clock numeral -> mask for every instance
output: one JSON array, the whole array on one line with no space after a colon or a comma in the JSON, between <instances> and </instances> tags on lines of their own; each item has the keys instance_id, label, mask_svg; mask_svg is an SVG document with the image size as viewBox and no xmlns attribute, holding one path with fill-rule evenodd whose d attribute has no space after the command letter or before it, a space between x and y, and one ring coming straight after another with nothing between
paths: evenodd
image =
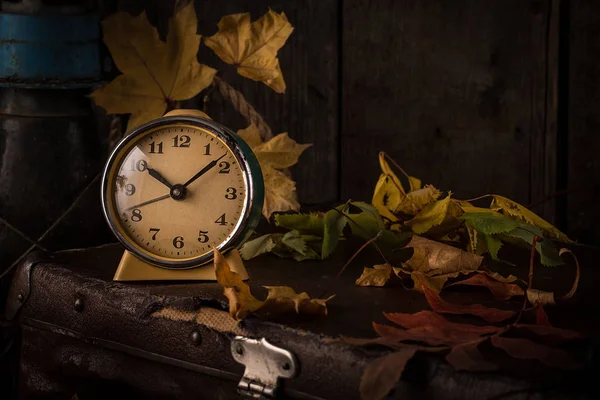
<instances>
[{"instance_id":1,"label":"clock numeral","mask_svg":"<svg viewBox=\"0 0 600 400\"><path fill-rule=\"evenodd\" d=\"M210 143L204 146L205 150L204 156L205 155L211 155L210 150Z\"/></svg>"},{"instance_id":2,"label":"clock numeral","mask_svg":"<svg viewBox=\"0 0 600 400\"><path fill-rule=\"evenodd\" d=\"M225 198L229 200L233 200L237 198L237 191L235 188L231 187L230 187L226 189L226 191Z\"/></svg>"},{"instance_id":3,"label":"clock numeral","mask_svg":"<svg viewBox=\"0 0 600 400\"><path fill-rule=\"evenodd\" d=\"M226 218L226 214L224 213L214 222L221 225L226 225L227 223Z\"/></svg>"},{"instance_id":4,"label":"clock numeral","mask_svg":"<svg viewBox=\"0 0 600 400\"><path fill-rule=\"evenodd\" d=\"M191 140L189 136L185 135L176 135L173 139L173 146L171 147L190 147L190 142Z\"/></svg>"},{"instance_id":5,"label":"clock numeral","mask_svg":"<svg viewBox=\"0 0 600 400\"><path fill-rule=\"evenodd\" d=\"M132 184L128 184L126 185L125 186L125 193L127 196L131 196L135 193L136 189L134 185Z\"/></svg>"},{"instance_id":6,"label":"clock numeral","mask_svg":"<svg viewBox=\"0 0 600 400\"><path fill-rule=\"evenodd\" d=\"M142 217L141 210L136 208L137 209L133 209L132 212L131 220L135 222L138 222L142 220Z\"/></svg>"},{"instance_id":7,"label":"clock numeral","mask_svg":"<svg viewBox=\"0 0 600 400\"><path fill-rule=\"evenodd\" d=\"M154 232L152 236L152 240L156 240L156 237L158 233L161 230L157 228L150 228L149 230L149 234L150 233Z\"/></svg>"},{"instance_id":8,"label":"clock numeral","mask_svg":"<svg viewBox=\"0 0 600 400\"><path fill-rule=\"evenodd\" d=\"M221 161L219 164L220 169L218 173L227 174L230 172L230 163L226 161Z\"/></svg>"},{"instance_id":9,"label":"clock numeral","mask_svg":"<svg viewBox=\"0 0 600 400\"><path fill-rule=\"evenodd\" d=\"M176 236L173 240L173 245L175 248L180 249L184 247L184 243L183 238L182 236Z\"/></svg>"},{"instance_id":10,"label":"clock numeral","mask_svg":"<svg viewBox=\"0 0 600 400\"><path fill-rule=\"evenodd\" d=\"M161 142L157 144L155 142L151 142L153 143L150 143L150 153L157 154L163 154L163 142Z\"/></svg>"},{"instance_id":11,"label":"clock numeral","mask_svg":"<svg viewBox=\"0 0 600 400\"><path fill-rule=\"evenodd\" d=\"M138 160L136 163L136 160L132 159L131 161L130 170L132 171L136 171L142 172L146 170L147 168L147 162L144 160Z\"/></svg>"},{"instance_id":12,"label":"clock numeral","mask_svg":"<svg viewBox=\"0 0 600 400\"><path fill-rule=\"evenodd\" d=\"M199 233L198 241L201 243L205 243L209 241L208 231L204 231L200 230Z\"/></svg>"}]
</instances>

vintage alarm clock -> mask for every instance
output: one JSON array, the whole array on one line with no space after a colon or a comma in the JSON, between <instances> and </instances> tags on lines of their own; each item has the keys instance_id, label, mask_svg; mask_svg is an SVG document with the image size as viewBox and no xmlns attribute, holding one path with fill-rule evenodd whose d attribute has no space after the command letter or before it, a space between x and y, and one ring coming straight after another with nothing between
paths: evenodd
<instances>
[{"instance_id":1,"label":"vintage alarm clock","mask_svg":"<svg viewBox=\"0 0 600 400\"><path fill-rule=\"evenodd\" d=\"M263 178L257 159L247 144L231 130L207 118L204 114L194 110L177 110L135 129L119 142L109 158L102 179L102 205L107 222L115 235L126 249L113 280L215 280L214 268L212 264L214 247L225 254L230 264L243 278L247 277L237 251L229 252L238 247L249 237L260 218L264 195Z\"/></svg>"}]
</instances>

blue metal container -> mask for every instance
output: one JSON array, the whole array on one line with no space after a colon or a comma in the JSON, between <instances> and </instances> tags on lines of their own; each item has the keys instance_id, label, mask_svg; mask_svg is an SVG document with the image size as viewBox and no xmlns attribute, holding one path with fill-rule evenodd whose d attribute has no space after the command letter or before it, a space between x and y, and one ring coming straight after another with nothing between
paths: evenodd
<instances>
[{"instance_id":1,"label":"blue metal container","mask_svg":"<svg viewBox=\"0 0 600 400\"><path fill-rule=\"evenodd\" d=\"M99 57L99 16L95 13L73 14L30 14L0 13L0 86L26 86L33 83L35 87L54 86L63 86L68 83L70 87L90 85L100 79L101 69Z\"/></svg>"}]
</instances>

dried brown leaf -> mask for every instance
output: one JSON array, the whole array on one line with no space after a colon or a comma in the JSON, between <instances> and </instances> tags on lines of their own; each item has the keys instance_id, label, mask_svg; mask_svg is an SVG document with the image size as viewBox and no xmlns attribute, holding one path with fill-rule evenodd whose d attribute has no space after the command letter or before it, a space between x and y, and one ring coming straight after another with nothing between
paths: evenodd
<instances>
[{"instance_id":1,"label":"dried brown leaf","mask_svg":"<svg viewBox=\"0 0 600 400\"><path fill-rule=\"evenodd\" d=\"M385 285L391 276L392 267L388 264L382 264L380 265L376 265L372 268L368 267L365 267L360 277L356 280L355 284L358 286L372 286L381 287Z\"/></svg>"},{"instance_id":2,"label":"dried brown leaf","mask_svg":"<svg viewBox=\"0 0 600 400\"><path fill-rule=\"evenodd\" d=\"M483 257L470 253L464 251L455 247L414 235L406 246L414 249L413 256L403 264L403 268L413 271L418 271L427 275L439 275L464 271L470 271L477 270L481 264Z\"/></svg>"},{"instance_id":3,"label":"dried brown leaf","mask_svg":"<svg viewBox=\"0 0 600 400\"><path fill-rule=\"evenodd\" d=\"M516 359L523 360L537 360L549 366L564 369L572 369L581 367L570 354L564 350L549 347L524 338L509 338L496 335L491 337L491 342L493 346L503 350L510 356Z\"/></svg>"},{"instance_id":4,"label":"dried brown leaf","mask_svg":"<svg viewBox=\"0 0 600 400\"><path fill-rule=\"evenodd\" d=\"M514 311L486 307L480 304L464 304L462 305L450 303L444 300L436 293L422 282L424 293L431 308L438 313L455 314L468 314L477 316L493 323L504 321L516 315Z\"/></svg>"},{"instance_id":5,"label":"dried brown leaf","mask_svg":"<svg viewBox=\"0 0 600 400\"><path fill-rule=\"evenodd\" d=\"M584 336L575 331L571 330L553 327L549 325L519 324L516 324L511 327L511 331L519 332L531 333L537 336L542 342L552 345L580 339Z\"/></svg>"},{"instance_id":6,"label":"dried brown leaf","mask_svg":"<svg viewBox=\"0 0 600 400\"><path fill-rule=\"evenodd\" d=\"M492 371L497 369L496 365L486 360L480 352L478 348L481 341L473 341L453 347L446 357L446 361L458 371L470 371L474 372L479 371Z\"/></svg>"},{"instance_id":7,"label":"dried brown leaf","mask_svg":"<svg viewBox=\"0 0 600 400\"><path fill-rule=\"evenodd\" d=\"M450 322L440 314L428 310L424 310L413 314L403 313L384 313L384 316L389 320L407 329L415 328L426 325L433 325L447 332L458 333L473 334L479 336L498 332L501 328L493 326L483 326L468 324Z\"/></svg>"},{"instance_id":8,"label":"dried brown leaf","mask_svg":"<svg viewBox=\"0 0 600 400\"><path fill-rule=\"evenodd\" d=\"M464 280L452 283L445 287L449 287L458 285L481 286L488 288L495 297L502 300L506 300L514 296L519 296L524 295L523 289L516 284L500 282L493 278L487 274L475 274Z\"/></svg>"},{"instance_id":9,"label":"dried brown leaf","mask_svg":"<svg viewBox=\"0 0 600 400\"><path fill-rule=\"evenodd\" d=\"M407 347L396 352L380 357L369 363L363 373L359 388L362 399L374 400L383 399L395 385L400 378L405 367L409 360L416 354L416 348Z\"/></svg>"}]
</instances>

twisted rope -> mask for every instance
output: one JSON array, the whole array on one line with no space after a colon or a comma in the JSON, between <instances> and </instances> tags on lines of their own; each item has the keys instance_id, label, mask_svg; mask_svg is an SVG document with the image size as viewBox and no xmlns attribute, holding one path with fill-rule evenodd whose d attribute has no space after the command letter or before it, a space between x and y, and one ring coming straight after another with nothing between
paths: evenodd
<instances>
[{"instance_id":1,"label":"twisted rope","mask_svg":"<svg viewBox=\"0 0 600 400\"><path fill-rule=\"evenodd\" d=\"M266 141L272 138L273 136L271 129L260 114L256 110L245 98L242 94L231 86L226 82L217 76L215 76L212 85L218 90L222 97L230 102L233 106L246 120L250 124L254 124L258 129L263 140Z\"/></svg>"}]
</instances>

